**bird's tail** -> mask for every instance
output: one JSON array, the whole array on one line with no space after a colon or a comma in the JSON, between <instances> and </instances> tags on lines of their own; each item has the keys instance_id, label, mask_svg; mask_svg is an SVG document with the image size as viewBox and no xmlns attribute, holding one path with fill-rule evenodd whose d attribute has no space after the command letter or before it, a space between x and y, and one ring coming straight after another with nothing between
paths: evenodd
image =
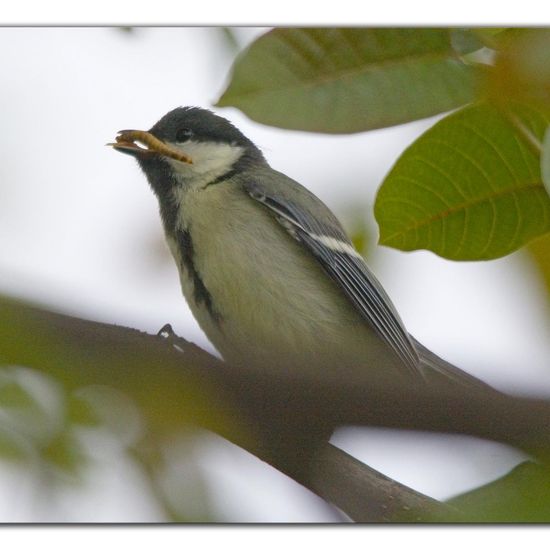
<instances>
[{"instance_id":1,"label":"bird's tail","mask_svg":"<svg viewBox=\"0 0 550 550\"><path fill-rule=\"evenodd\" d=\"M428 382L435 379L435 383L443 383L450 382L454 384L459 384L466 388L474 389L478 391L500 393L490 385L456 367L450 363L444 360L424 346L413 337L410 336L418 352L420 359L420 365L425 376Z\"/></svg>"}]
</instances>

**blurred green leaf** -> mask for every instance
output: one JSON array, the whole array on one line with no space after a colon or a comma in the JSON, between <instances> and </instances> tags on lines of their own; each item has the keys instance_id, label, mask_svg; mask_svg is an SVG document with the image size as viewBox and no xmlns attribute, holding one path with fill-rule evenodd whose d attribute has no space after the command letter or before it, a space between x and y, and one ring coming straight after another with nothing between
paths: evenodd
<instances>
[{"instance_id":1,"label":"blurred green leaf","mask_svg":"<svg viewBox=\"0 0 550 550\"><path fill-rule=\"evenodd\" d=\"M87 465L88 457L81 447L72 430L68 428L59 434L48 443L42 450L41 457L45 462L54 467L65 475L70 474L73 478L82 473L82 469Z\"/></svg>"},{"instance_id":2,"label":"blurred green leaf","mask_svg":"<svg viewBox=\"0 0 550 550\"><path fill-rule=\"evenodd\" d=\"M345 209L344 208L339 216L347 234L351 240L355 248L362 256L367 257L376 243L376 227L365 214L366 205L361 203L349 204Z\"/></svg>"},{"instance_id":3,"label":"blurred green leaf","mask_svg":"<svg viewBox=\"0 0 550 550\"><path fill-rule=\"evenodd\" d=\"M193 428L183 430L169 440L150 446L150 441L146 441L136 447L132 454L139 461L148 477L151 484L151 488L170 521L179 522L209 522L216 521L210 495L207 472L202 466L203 453L201 449L203 440L214 436Z\"/></svg>"},{"instance_id":4,"label":"blurred green leaf","mask_svg":"<svg viewBox=\"0 0 550 550\"><path fill-rule=\"evenodd\" d=\"M368 235L365 230L365 226L361 227L357 226L352 231L348 231L348 234L354 246L354 248L362 254L364 254L366 250L368 242Z\"/></svg>"},{"instance_id":5,"label":"blurred green leaf","mask_svg":"<svg viewBox=\"0 0 550 550\"><path fill-rule=\"evenodd\" d=\"M478 41L482 43L487 48L494 49L498 49L499 42L508 30L508 28L502 27L475 27L470 29L471 33L475 35Z\"/></svg>"},{"instance_id":6,"label":"blurred green leaf","mask_svg":"<svg viewBox=\"0 0 550 550\"><path fill-rule=\"evenodd\" d=\"M70 422L77 426L90 427L99 427L102 425L101 414L86 398L80 395L79 390L72 392L68 400L67 412L67 416Z\"/></svg>"},{"instance_id":7,"label":"blurred green leaf","mask_svg":"<svg viewBox=\"0 0 550 550\"><path fill-rule=\"evenodd\" d=\"M479 260L497 258L514 251L536 237L550 231L550 200L542 184L540 172L540 143L550 120L549 113L531 107L517 105L504 112L486 103L479 103L446 117L424 134L403 153L379 189L375 206L375 215L380 228L380 244L404 250L428 249L443 257L455 260Z\"/></svg>"},{"instance_id":8,"label":"blurred green leaf","mask_svg":"<svg viewBox=\"0 0 550 550\"><path fill-rule=\"evenodd\" d=\"M53 437L60 429L63 423L64 398L59 388L54 380L46 375L21 366L10 365L0 368L0 421L3 427L16 432L27 439L34 445L42 446Z\"/></svg>"},{"instance_id":9,"label":"blurred green leaf","mask_svg":"<svg viewBox=\"0 0 550 550\"><path fill-rule=\"evenodd\" d=\"M227 49L233 54L237 53L240 49L240 45L233 28L223 26L225 27L215 27L215 29L221 36L223 43Z\"/></svg>"},{"instance_id":10,"label":"blurred green leaf","mask_svg":"<svg viewBox=\"0 0 550 550\"><path fill-rule=\"evenodd\" d=\"M33 454L33 450L26 438L10 430L6 430L3 426L0 429L0 459L17 462L21 462L28 458Z\"/></svg>"},{"instance_id":11,"label":"blurred green leaf","mask_svg":"<svg viewBox=\"0 0 550 550\"><path fill-rule=\"evenodd\" d=\"M204 355L187 349L185 353L179 353L168 343L158 343L165 346L163 361L159 363L159 350L151 350L150 339L138 331L120 328L123 335L120 341L110 325L90 324L83 320L52 314L0 296L0 362L18 362L44 373L69 390L95 385L103 385L114 389L130 398L141 414L148 432L159 438L179 430L190 424L205 425L215 430L239 434L246 430L240 426L237 416L230 413L238 410L228 396L220 395L221 390L199 375L201 368L211 368L215 359L209 357L206 365ZM187 360L193 367L192 374L182 367Z\"/></svg>"},{"instance_id":12,"label":"blurred green leaf","mask_svg":"<svg viewBox=\"0 0 550 550\"><path fill-rule=\"evenodd\" d=\"M28 459L27 466L36 468L40 464L46 467L54 466L57 472L65 475L78 473L84 458L73 432L65 407L66 397L54 380L44 374L25 367L11 365L0 368L0 456L5 459L20 461Z\"/></svg>"},{"instance_id":13,"label":"blurred green leaf","mask_svg":"<svg viewBox=\"0 0 550 550\"><path fill-rule=\"evenodd\" d=\"M541 160L541 170L542 180L546 190L550 197L550 127L546 130L545 134L542 147Z\"/></svg>"},{"instance_id":14,"label":"blurred green leaf","mask_svg":"<svg viewBox=\"0 0 550 550\"><path fill-rule=\"evenodd\" d=\"M463 55L472 53L482 48L486 45L477 29L458 28L454 29L449 29L450 33L452 47L457 52Z\"/></svg>"},{"instance_id":15,"label":"blurred green leaf","mask_svg":"<svg viewBox=\"0 0 550 550\"><path fill-rule=\"evenodd\" d=\"M498 36L498 54L488 80L489 94L492 100L498 103L504 103L512 101L531 102L537 105L550 106L550 66L548 53L550 49L550 29L538 29L511 29Z\"/></svg>"},{"instance_id":16,"label":"blurred green leaf","mask_svg":"<svg viewBox=\"0 0 550 550\"><path fill-rule=\"evenodd\" d=\"M284 28L271 31L257 39L235 62L230 84L218 101L218 106L235 106L256 121L283 128L330 133L351 133L395 125L448 111L475 99L479 69L460 60L461 54L481 46L474 35L468 30L407 28Z\"/></svg>"},{"instance_id":17,"label":"blurred green leaf","mask_svg":"<svg viewBox=\"0 0 550 550\"><path fill-rule=\"evenodd\" d=\"M0 407L10 409L23 409L36 407L36 403L33 397L27 390L14 380L10 379L6 380L4 373L0 373Z\"/></svg>"},{"instance_id":18,"label":"blurred green leaf","mask_svg":"<svg viewBox=\"0 0 550 550\"><path fill-rule=\"evenodd\" d=\"M535 266L541 277L545 286L547 298L550 298L550 233L534 240L527 245L526 251L530 260Z\"/></svg>"},{"instance_id":19,"label":"blurred green leaf","mask_svg":"<svg viewBox=\"0 0 550 550\"><path fill-rule=\"evenodd\" d=\"M446 502L460 509L465 515L465 522L550 522L550 470L534 463L527 462L519 465L505 476L478 489L452 499Z\"/></svg>"},{"instance_id":20,"label":"blurred green leaf","mask_svg":"<svg viewBox=\"0 0 550 550\"><path fill-rule=\"evenodd\" d=\"M85 387L74 392L75 401L81 403L75 412L82 413L87 405L87 412L83 415L84 424L91 419L90 425L94 423L116 435L118 441L128 446L136 442L143 433L143 423L139 410L130 397L121 391L104 385L98 385Z\"/></svg>"},{"instance_id":21,"label":"blurred green leaf","mask_svg":"<svg viewBox=\"0 0 550 550\"><path fill-rule=\"evenodd\" d=\"M508 29L505 27L477 27L471 30L477 35L486 36L493 36L498 35L502 33Z\"/></svg>"}]
</instances>

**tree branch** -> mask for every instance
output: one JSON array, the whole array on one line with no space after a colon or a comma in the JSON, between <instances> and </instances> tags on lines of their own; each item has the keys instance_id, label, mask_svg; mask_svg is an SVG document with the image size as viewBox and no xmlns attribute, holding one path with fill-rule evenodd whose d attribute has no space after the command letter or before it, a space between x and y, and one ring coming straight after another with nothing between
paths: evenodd
<instances>
[{"instance_id":1,"label":"tree branch","mask_svg":"<svg viewBox=\"0 0 550 550\"><path fill-rule=\"evenodd\" d=\"M484 395L465 390L444 388L439 391L374 377L368 389L321 380L290 379L277 373L260 373L234 368L218 360L194 345L178 339L182 352L176 350L172 342L131 329L89 321L35 308L6 299L0 299L0 360L29 366L46 371L71 388L91 384L105 384L117 387L131 396L147 418L150 431L156 434L172 432L190 421L210 429L257 456L340 508L356 521L390 521L398 514L410 521L458 518L454 509L391 480L326 442L319 444L306 435L310 426L336 427L345 424L368 425L458 433L487 438L514 445L546 459L550 443L550 402L505 396L494 392Z\"/></svg>"},{"instance_id":2,"label":"tree branch","mask_svg":"<svg viewBox=\"0 0 550 550\"><path fill-rule=\"evenodd\" d=\"M460 521L463 514L459 509L426 496L391 479L330 444L326 443L311 463L312 479L307 486L317 494L346 512L354 521L363 523L396 521L409 522Z\"/></svg>"}]
</instances>

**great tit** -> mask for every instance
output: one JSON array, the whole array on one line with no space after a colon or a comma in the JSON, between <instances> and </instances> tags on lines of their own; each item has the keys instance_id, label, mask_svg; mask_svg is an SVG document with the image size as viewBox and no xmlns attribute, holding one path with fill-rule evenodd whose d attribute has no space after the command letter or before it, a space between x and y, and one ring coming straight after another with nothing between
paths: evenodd
<instances>
[{"instance_id":1,"label":"great tit","mask_svg":"<svg viewBox=\"0 0 550 550\"><path fill-rule=\"evenodd\" d=\"M183 293L198 323L227 362L255 369L276 369L289 376L324 377L353 384L366 383L372 374L426 381L434 376L468 385L485 386L482 382L442 360L419 343L409 334L389 297L355 248L337 219L322 201L297 182L270 167L259 148L227 120L206 109L180 106L164 116L148 131L122 130L111 145L117 150L134 156L158 199L167 242L178 267Z\"/></svg>"}]
</instances>

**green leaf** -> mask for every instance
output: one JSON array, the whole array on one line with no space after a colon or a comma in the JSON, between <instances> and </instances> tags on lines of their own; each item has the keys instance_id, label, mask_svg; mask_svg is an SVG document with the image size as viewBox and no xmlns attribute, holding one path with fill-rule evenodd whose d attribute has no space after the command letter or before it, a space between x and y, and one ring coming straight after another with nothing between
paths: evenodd
<instances>
[{"instance_id":1,"label":"green leaf","mask_svg":"<svg viewBox=\"0 0 550 550\"><path fill-rule=\"evenodd\" d=\"M61 391L54 379L46 375L21 366L11 365L0 367L0 417L2 421L2 427L13 431L35 443L41 445L59 431L62 420L63 396Z\"/></svg>"},{"instance_id":2,"label":"green leaf","mask_svg":"<svg viewBox=\"0 0 550 550\"><path fill-rule=\"evenodd\" d=\"M486 47L494 50L499 48L500 42L509 30L508 28L504 27L477 27L470 29L470 32Z\"/></svg>"},{"instance_id":3,"label":"green leaf","mask_svg":"<svg viewBox=\"0 0 550 550\"><path fill-rule=\"evenodd\" d=\"M2 426L0 429L0 460L20 462L30 458L33 454L33 448L26 438L17 433Z\"/></svg>"},{"instance_id":4,"label":"green leaf","mask_svg":"<svg viewBox=\"0 0 550 550\"><path fill-rule=\"evenodd\" d=\"M545 291L542 292L549 301L550 299L550 233L547 234L530 242L527 246L525 250L527 254L526 259L530 262L537 272L544 286Z\"/></svg>"},{"instance_id":5,"label":"green leaf","mask_svg":"<svg viewBox=\"0 0 550 550\"><path fill-rule=\"evenodd\" d=\"M470 522L550 522L550 471L544 467L530 462L526 462L519 465L503 477L478 489L456 497L447 502L459 509L466 514L465 521Z\"/></svg>"},{"instance_id":6,"label":"green leaf","mask_svg":"<svg viewBox=\"0 0 550 550\"><path fill-rule=\"evenodd\" d=\"M234 29L231 27L215 27L215 29L221 38L224 46L230 53L234 54L239 51L240 48L239 41L236 36Z\"/></svg>"},{"instance_id":7,"label":"green leaf","mask_svg":"<svg viewBox=\"0 0 550 550\"><path fill-rule=\"evenodd\" d=\"M546 190L550 196L550 126L546 131L544 136L541 155L541 170L542 180Z\"/></svg>"},{"instance_id":8,"label":"green leaf","mask_svg":"<svg viewBox=\"0 0 550 550\"><path fill-rule=\"evenodd\" d=\"M509 29L506 27L477 27L472 30L478 35L485 36L493 36L501 34Z\"/></svg>"},{"instance_id":9,"label":"green leaf","mask_svg":"<svg viewBox=\"0 0 550 550\"><path fill-rule=\"evenodd\" d=\"M550 119L549 114L531 107L517 105L505 113L486 103L480 103L450 115L435 125L404 152L379 189L375 205L375 215L380 228L380 244L404 250L428 249L443 257L455 260L477 260L498 258L514 251L536 237L550 231L550 199L542 184L540 172L540 143Z\"/></svg>"},{"instance_id":10,"label":"green leaf","mask_svg":"<svg viewBox=\"0 0 550 550\"><path fill-rule=\"evenodd\" d=\"M55 467L58 471L75 479L82 475L82 470L87 464L89 459L72 429L68 428L60 433L48 443L45 447L41 449L41 457L44 462Z\"/></svg>"},{"instance_id":11,"label":"green leaf","mask_svg":"<svg viewBox=\"0 0 550 550\"><path fill-rule=\"evenodd\" d=\"M489 96L499 104L506 101L527 102L548 107L550 103L550 65L548 61L548 53L550 46L550 29L511 29L500 38L498 50L494 66L487 81Z\"/></svg>"},{"instance_id":12,"label":"green leaf","mask_svg":"<svg viewBox=\"0 0 550 550\"><path fill-rule=\"evenodd\" d=\"M395 125L448 111L474 100L479 69L460 60L460 54L482 46L468 30L388 28L321 28L284 28L271 31L257 39L235 62L230 84L219 100L217 106L235 106L256 121L283 128L330 133L351 133Z\"/></svg>"},{"instance_id":13,"label":"green leaf","mask_svg":"<svg viewBox=\"0 0 550 550\"><path fill-rule=\"evenodd\" d=\"M453 49L463 55L474 52L486 46L484 39L486 36L477 29L456 28L458 29L450 29L451 37L451 42Z\"/></svg>"}]
</instances>

